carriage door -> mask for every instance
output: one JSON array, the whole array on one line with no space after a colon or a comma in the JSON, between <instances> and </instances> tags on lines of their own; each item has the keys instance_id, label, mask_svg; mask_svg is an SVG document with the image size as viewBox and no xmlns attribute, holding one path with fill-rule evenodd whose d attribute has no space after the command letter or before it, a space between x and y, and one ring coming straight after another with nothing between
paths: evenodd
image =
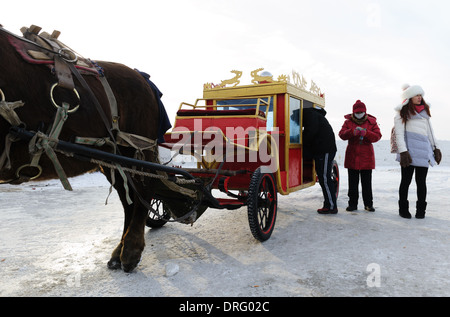
<instances>
[{"instance_id":1,"label":"carriage door","mask_svg":"<svg viewBox=\"0 0 450 317\"><path fill-rule=\"evenodd\" d=\"M302 185L302 165L301 158L302 158L300 141L301 139L301 128L300 130L301 116L302 100L289 96L289 137L288 158L289 162L288 179L289 188L294 188L298 186Z\"/></svg>"}]
</instances>

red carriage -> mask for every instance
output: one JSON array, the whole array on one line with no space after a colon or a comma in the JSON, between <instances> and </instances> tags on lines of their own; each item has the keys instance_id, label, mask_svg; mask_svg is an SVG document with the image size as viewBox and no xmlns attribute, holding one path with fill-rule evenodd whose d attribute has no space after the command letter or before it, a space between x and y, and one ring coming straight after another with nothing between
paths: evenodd
<instances>
[{"instance_id":1,"label":"red carriage","mask_svg":"<svg viewBox=\"0 0 450 317\"><path fill-rule=\"evenodd\" d=\"M286 76L281 76L275 81L271 75L257 75L261 69L252 72L253 78L252 85L238 85L242 72L233 71L236 75L235 79L224 81L219 85L205 84L203 98L197 100L194 104L182 103L177 113L173 130L165 135L166 141L162 146L171 149L173 153L194 156L197 166L182 169L201 181L207 194L203 198L202 208L236 209L244 206L248 206L248 218L251 231L254 237L262 242L271 236L275 223L277 211L277 193L284 195L315 185L316 177L313 159L307 157L302 141L303 118L302 114L304 107L325 107L324 96L313 82L308 92L304 81L296 80L296 84L291 84ZM339 170L335 161L333 167L333 179L336 183L337 195L339 186ZM212 196L212 189L217 189L226 194L227 198ZM163 209L163 204L156 199L157 204ZM293 73L295 80L301 77ZM153 225L150 218L148 224Z\"/></svg>"}]
</instances>

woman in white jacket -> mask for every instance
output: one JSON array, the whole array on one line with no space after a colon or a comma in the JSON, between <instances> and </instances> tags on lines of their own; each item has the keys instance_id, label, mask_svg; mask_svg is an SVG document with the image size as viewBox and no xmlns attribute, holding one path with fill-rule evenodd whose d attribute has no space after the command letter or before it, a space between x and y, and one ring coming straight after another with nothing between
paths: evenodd
<instances>
[{"instance_id":1,"label":"woman in white jacket","mask_svg":"<svg viewBox=\"0 0 450 317\"><path fill-rule=\"evenodd\" d=\"M409 188L414 172L417 189L416 218L424 218L427 204L426 199L427 192L426 179L429 165L433 166L440 163L442 156L437 144L430 121L431 114L429 105L423 100L424 92L420 86L413 86L405 85L403 88L402 99L403 103L395 108L396 112L394 123L396 137L398 149L397 159L400 163L401 167L401 181L399 189L399 215L404 218L412 218L409 211L408 192Z\"/></svg>"}]
</instances>

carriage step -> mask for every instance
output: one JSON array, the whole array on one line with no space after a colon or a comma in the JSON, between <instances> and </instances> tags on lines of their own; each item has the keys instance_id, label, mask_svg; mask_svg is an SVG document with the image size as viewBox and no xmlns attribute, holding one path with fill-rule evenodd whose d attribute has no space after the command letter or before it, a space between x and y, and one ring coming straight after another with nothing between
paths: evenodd
<instances>
[{"instance_id":1,"label":"carriage step","mask_svg":"<svg viewBox=\"0 0 450 317\"><path fill-rule=\"evenodd\" d=\"M237 209L245 205L246 205L246 203L245 201L241 201L234 199L218 198L215 200L217 200L221 208L232 209Z\"/></svg>"},{"instance_id":2,"label":"carriage step","mask_svg":"<svg viewBox=\"0 0 450 317\"><path fill-rule=\"evenodd\" d=\"M221 205L226 204L239 205L243 205L246 204L242 201L241 201L234 199L221 198L217 198L217 199Z\"/></svg>"}]
</instances>

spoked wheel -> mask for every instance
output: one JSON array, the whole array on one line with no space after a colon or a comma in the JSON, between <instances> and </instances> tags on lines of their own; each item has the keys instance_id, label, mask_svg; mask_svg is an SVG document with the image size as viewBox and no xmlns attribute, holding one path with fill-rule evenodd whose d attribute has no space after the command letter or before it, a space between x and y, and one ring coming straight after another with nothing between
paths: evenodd
<instances>
[{"instance_id":1,"label":"spoked wheel","mask_svg":"<svg viewBox=\"0 0 450 317\"><path fill-rule=\"evenodd\" d=\"M336 161L333 161L332 169L331 174L331 178L335 186L336 192L336 199L338 198L339 194L339 180L340 182L339 173L339 169L338 165Z\"/></svg>"},{"instance_id":2,"label":"spoked wheel","mask_svg":"<svg viewBox=\"0 0 450 317\"><path fill-rule=\"evenodd\" d=\"M277 209L277 189L274 177L271 173L262 173L259 167L253 174L252 176L248 193L248 218L251 232L257 240L262 241L269 239L273 231L275 225Z\"/></svg>"},{"instance_id":3,"label":"spoked wheel","mask_svg":"<svg viewBox=\"0 0 450 317\"><path fill-rule=\"evenodd\" d=\"M155 213L150 210L146 221L146 226L150 227L151 228L159 228L166 224L167 222L170 218L170 213L162 200L158 199L152 199L150 203L151 207L157 212Z\"/></svg>"}]
</instances>

